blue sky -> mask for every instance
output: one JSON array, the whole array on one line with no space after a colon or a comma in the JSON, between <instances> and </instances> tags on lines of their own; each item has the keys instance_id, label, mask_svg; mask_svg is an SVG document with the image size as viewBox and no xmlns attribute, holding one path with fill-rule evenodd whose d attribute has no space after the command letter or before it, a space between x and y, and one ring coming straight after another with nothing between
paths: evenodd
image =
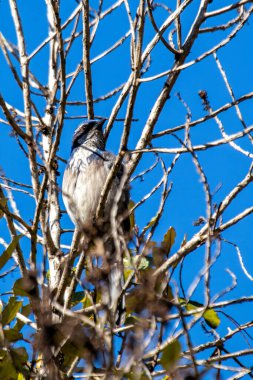
<instances>
[{"instance_id":1,"label":"blue sky","mask_svg":"<svg viewBox=\"0 0 253 380\"><path fill-rule=\"evenodd\" d=\"M212 55L197 64L186 69L182 72L160 117L155 128L155 132L170 128L185 122L186 112L176 95L178 91L191 109L193 121L206 114L198 94L199 90L206 90L213 110L232 101ZM174 226L177 236L173 254L179 248L185 234L189 238L200 229L192 223L206 213L205 196L191 157L182 154L169 180L173 182L173 188L167 202L163 216L155 235L156 241L161 241L169 226ZM246 174L252 160L226 145L198 153L199 159L207 176L213 196L213 202L218 204L224 197ZM253 90L253 79L252 18L229 44L217 53L236 96L239 97ZM94 98L101 96L126 81L130 72L129 40L126 40L120 48L92 66ZM231 279L225 271L227 267L236 274L238 282L237 288L226 297L231 298L252 294L253 286L240 267L234 247L223 244L222 253L213 270L211 283L212 295L230 285ZM47 37L46 8L42 0L27 0L18 2L29 54ZM1 123L0 154L0 164L7 177L26 183L31 183L26 160L14 138L10 136L10 128ZM95 57L114 43L128 30L128 19L121 7L105 20L100 23L91 51L91 58ZM142 84L137 99L134 117L138 120L133 123L129 144L130 150L135 147L153 104L160 92L164 82L164 77L155 82ZM234 242L239 246L246 266L250 273L252 268L252 229L253 217L252 215L224 233L223 237ZM15 82L2 54L0 54L0 89L7 102L23 110L22 95ZM202 144L222 137L216 123L212 120L207 123L198 125L191 130L192 145ZM204 263L203 247L186 258L183 271L183 282L186 290ZM151 76L170 68L174 57L160 44L152 53L152 65L146 76ZM131 197L137 203L161 178L162 172L159 166L145 178L145 182L137 181L132 184ZM228 31L200 35L193 48L187 61L194 59L228 35ZM158 191L145 205L136 212L137 223L142 227L153 217L159 205L161 192ZM224 215L226 221L252 204L252 184L234 201ZM7 1L1 1L0 6L0 20L1 30L5 37L16 44L16 39ZM43 84L47 83L48 48L44 47L31 63L31 69ZM69 156L72 135L80 120L65 120L59 155L65 159ZM219 115L227 134L243 129L234 109ZM22 216L28 221L32 218L33 201L20 194L14 194ZM238 307L231 307L231 315L242 323L252 318L253 306L249 303ZM72 72L82 57L80 37L73 46L67 64L67 73ZM123 122L116 122L107 142L108 148L117 154ZM187 34L197 8L198 1L194 1L182 17L183 37ZM109 117L110 113L118 95L105 102L95 103L95 112L97 116ZM83 74L73 87L69 100L85 101ZM252 109L253 100L241 104L240 109L248 127L253 123ZM153 141L154 146L170 148L179 146L178 141L171 135ZM64 22L77 3L73 1L62 1L61 17ZM146 153L137 169L136 173L148 167L156 159L152 153ZM77 116L86 115L85 106L67 106L67 116ZM148 21L144 43L144 47L155 33ZM219 329L219 333L225 333L228 327L235 327L226 317ZM155 12L159 26L167 15L162 8ZM200 302L203 300L203 290L200 286L193 297ZM244 149L253 150L246 138L238 141ZM1 236L10 241L3 222L0 222ZM62 219L65 228L73 228L70 220L65 215ZM35 97L38 107L42 114L45 106L44 101ZM173 156L164 154L162 156L167 166L171 163ZM210 10L219 8L221 2L217 0L210 4ZM59 163L59 185L64 168L64 163ZM198 328L196 340L203 340L203 331ZM124 104L118 116L124 119L126 107ZM221 24L228 20L228 15L218 17ZM69 36L73 23L64 32L64 37ZM63 237L63 242L70 243L70 234ZM103 3L105 10L112 2L108 0ZM241 338L231 344L234 350ZM223 1L222 6L228 5L232 1ZM213 20L208 20L205 26L212 25ZM135 1L131 1L132 11L135 7ZM229 16L236 16L236 11L232 11ZM183 139L183 133L179 131L178 136ZM10 283L6 283L2 286L7 289ZM19 70L17 62L13 61L17 70ZM19 275L16 271L12 279ZM91 1L91 5L95 7L96 3Z\"/></svg>"}]
</instances>

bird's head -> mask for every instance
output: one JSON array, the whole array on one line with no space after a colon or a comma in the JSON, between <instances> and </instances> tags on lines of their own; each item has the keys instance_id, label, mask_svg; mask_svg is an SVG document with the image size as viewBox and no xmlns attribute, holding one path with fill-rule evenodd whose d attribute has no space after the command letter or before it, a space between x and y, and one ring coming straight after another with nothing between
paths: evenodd
<instances>
[{"instance_id":1,"label":"bird's head","mask_svg":"<svg viewBox=\"0 0 253 380\"><path fill-rule=\"evenodd\" d=\"M73 136L72 145L72 150L82 145L86 145L86 146L99 149L104 150L105 146L105 142L102 129L104 123L106 119L102 119L100 120L88 120L81 124L75 131Z\"/></svg>"}]
</instances>

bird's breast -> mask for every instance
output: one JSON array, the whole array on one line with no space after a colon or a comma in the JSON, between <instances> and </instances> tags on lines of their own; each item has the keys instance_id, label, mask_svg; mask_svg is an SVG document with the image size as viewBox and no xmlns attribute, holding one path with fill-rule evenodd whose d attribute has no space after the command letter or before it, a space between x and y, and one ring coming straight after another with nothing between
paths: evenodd
<instances>
[{"instance_id":1,"label":"bird's breast","mask_svg":"<svg viewBox=\"0 0 253 380\"><path fill-rule=\"evenodd\" d=\"M109 170L110 170L107 162L103 160L102 155L83 150L77 150L70 158L64 174L62 192L63 190L63 198L65 206L74 224L82 228L90 228L92 225L102 190L106 180ZM116 191L116 185L112 188L107 201L107 207L110 207L110 203L112 203L113 197Z\"/></svg>"}]
</instances>

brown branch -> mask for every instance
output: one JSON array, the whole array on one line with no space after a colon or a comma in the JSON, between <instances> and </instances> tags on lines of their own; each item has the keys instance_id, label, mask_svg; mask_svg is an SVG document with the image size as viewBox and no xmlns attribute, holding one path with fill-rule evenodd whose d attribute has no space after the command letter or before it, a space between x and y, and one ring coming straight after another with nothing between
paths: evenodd
<instances>
[{"instance_id":1,"label":"brown branch","mask_svg":"<svg viewBox=\"0 0 253 380\"><path fill-rule=\"evenodd\" d=\"M187 57L197 37L199 28L204 20L204 14L206 10L208 5L208 1L206 0L201 3L201 4L197 15L189 33L183 46L183 52L180 56L177 62L175 63L171 74L166 81L161 92L156 101L150 113L150 115L142 132L142 134L137 144L136 148L141 149L145 148L150 141L154 127L163 108L166 102L169 98L170 93L180 73L177 69L180 65L181 66ZM140 153L132 156L130 163L128 166L129 176L132 174L141 158L142 154ZM180 6L176 9L179 10ZM181 6L182 7L184 3L182 3Z\"/></svg>"},{"instance_id":2,"label":"brown branch","mask_svg":"<svg viewBox=\"0 0 253 380\"><path fill-rule=\"evenodd\" d=\"M29 159L29 163L32 181L35 197L37 198L39 190L39 185L37 164L36 159L36 152L33 145L34 145L33 133L31 117L30 87L29 84L29 70L28 66L29 62L28 57L26 52L25 41L21 21L16 2L16 0L10 0L11 11L16 31L20 60L22 77L23 81L23 95L25 115L26 129L26 134L30 137L30 142L28 145Z\"/></svg>"},{"instance_id":3,"label":"brown branch","mask_svg":"<svg viewBox=\"0 0 253 380\"><path fill-rule=\"evenodd\" d=\"M234 18L226 23L221 25L211 27L207 27L200 29L199 33L206 33L220 31L220 30L224 31L229 28L241 21L241 19L243 15L244 11L243 6L242 8L241 6L239 15Z\"/></svg>"},{"instance_id":4,"label":"brown branch","mask_svg":"<svg viewBox=\"0 0 253 380\"><path fill-rule=\"evenodd\" d=\"M205 52L195 59L189 62L185 63L183 63L180 65L175 66L171 69L167 70L164 72L158 74L151 77L146 78L142 78L141 77L140 82L147 82L155 80L165 76L171 75L174 71L180 71L192 66L193 65L201 61L206 58L210 55L219 50L225 46L233 39L246 23L250 16L253 11L253 7L251 7L242 17L240 22L227 37L212 48Z\"/></svg>"},{"instance_id":5,"label":"brown branch","mask_svg":"<svg viewBox=\"0 0 253 380\"><path fill-rule=\"evenodd\" d=\"M242 96L234 101L226 104L216 110L212 110L209 114L203 117L189 123L189 127L192 127L204 122L213 118L219 114L226 111L231 108L240 103L248 100L253 98L253 92L251 92L247 94ZM152 138L158 138L162 136L176 132L185 128L187 124L184 124L168 129L157 133L152 135Z\"/></svg>"},{"instance_id":6,"label":"brown branch","mask_svg":"<svg viewBox=\"0 0 253 380\"><path fill-rule=\"evenodd\" d=\"M200 231L196 234L182 247L173 255L168 259L154 272L154 277L161 273L167 270L170 266L179 261L184 257L197 248L205 243L207 238L208 224L205 224ZM216 225L217 220L224 212L231 203L242 190L246 187L253 181L252 166L249 171L245 177L224 199L221 203L218 208L213 214L211 218ZM239 222L241 220L249 215L253 212L253 207L250 207L227 222L223 224L218 227L213 229L213 237L219 236L220 233Z\"/></svg>"},{"instance_id":7,"label":"brown branch","mask_svg":"<svg viewBox=\"0 0 253 380\"><path fill-rule=\"evenodd\" d=\"M176 28L177 34L177 43L179 51L181 51L182 43L182 36L181 23L180 14L179 14L175 21ZM177 7L179 7L181 3L181 0L177 0Z\"/></svg>"},{"instance_id":8,"label":"brown branch","mask_svg":"<svg viewBox=\"0 0 253 380\"><path fill-rule=\"evenodd\" d=\"M18 263L20 270L21 273L23 277L27 274L27 270L22 250L20 246L19 241L17 241L17 242L14 255L15 255L17 263ZM6 204L3 208L3 210L5 214L8 227L12 239L17 238L16 230L13 221L13 215L9 210L7 203ZM4 200L5 198L4 193L0 183L0 199ZM29 229L30 231L30 227L28 225ZM21 222L20 220L17 221Z\"/></svg>"},{"instance_id":9,"label":"brown branch","mask_svg":"<svg viewBox=\"0 0 253 380\"><path fill-rule=\"evenodd\" d=\"M208 18L218 16L229 11L240 7L243 5L252 3L252 0L241 0L237 2L219 9L214 11L206 12L205 14L205 18Z\"/></svg>"},{"instance_id":10,"label":"brown branch","mask_svg":"<svg viewBox=\"0 0 253 380\"><path fill-rule=\"evenodd\" d=\"M158 34L161 41L168 50L174 54L177 55L183 52L180 50L182 49L178 50L176 49L165 40L156 23L154 18L152 8L150 2L150 0L147 0L149 16L153 27L157 34ZM176 21L178 19L177 17ZM179 3L178 6L180 5Z\"/></svg>"},{"instance_id":11,"label":"brown branch","mask_svg":"<svg viewBox=\"0 0 253 380\"><path fill-rule=\"evenodd\" d=\"M9 123L17 134L25 141L28 143L31 143L31 139L29 135L24 132L18 125L15 121L7 107L5 102L1 94L0 95L0 104L4 114Z\"/></svg>"},{"instance_id":12,"label":"brown branch","mask_svg":"<svg viewBox=\"0 0 253 380\"><path fill-rule=\"evenodd\" d=\"M89 119L94 119L93 99L92 88L92 76L91 72L90 53L90 38L89 15L89 0L82 0L82 4L83 26L83 65L85 81L85 90L87 106L87 111Z\"/></svg>"},{"instance_id":13,"label":"brown branch","mask_svg":"<svg viewBox=\"0 0 253 380\"><path fill-rule=\"evenodd\" d=\"M61 302L67 286L68 284L68 280L73 263L77 253L78 248L80 244L81 233L79 231L75 230L73 237L70 251L67 257L65 257L64 261L64 265L60 281L57 287L57 292L55 297L56 301Z\"/></svg>"}]
</instances>

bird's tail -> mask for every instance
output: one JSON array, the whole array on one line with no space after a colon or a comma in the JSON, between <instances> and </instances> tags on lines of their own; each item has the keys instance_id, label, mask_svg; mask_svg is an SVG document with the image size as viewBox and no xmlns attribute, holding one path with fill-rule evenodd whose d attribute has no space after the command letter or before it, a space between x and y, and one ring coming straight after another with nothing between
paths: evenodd
<instances>
[{"instance_id":1,"label":"bird's tail","mask_svg":"<svg viewBox=\"0 0 253 380\"><path fill-rule=\"evenodd\" d=\"M109 307L115 322L117 325L121 325L124 323L126 315L126 311L125 296L122 291L124 284L124 278L121 266L116 262L111 265L111 269L109 275L109 292L110 296Z\"/></svg>"}]
</instances>

